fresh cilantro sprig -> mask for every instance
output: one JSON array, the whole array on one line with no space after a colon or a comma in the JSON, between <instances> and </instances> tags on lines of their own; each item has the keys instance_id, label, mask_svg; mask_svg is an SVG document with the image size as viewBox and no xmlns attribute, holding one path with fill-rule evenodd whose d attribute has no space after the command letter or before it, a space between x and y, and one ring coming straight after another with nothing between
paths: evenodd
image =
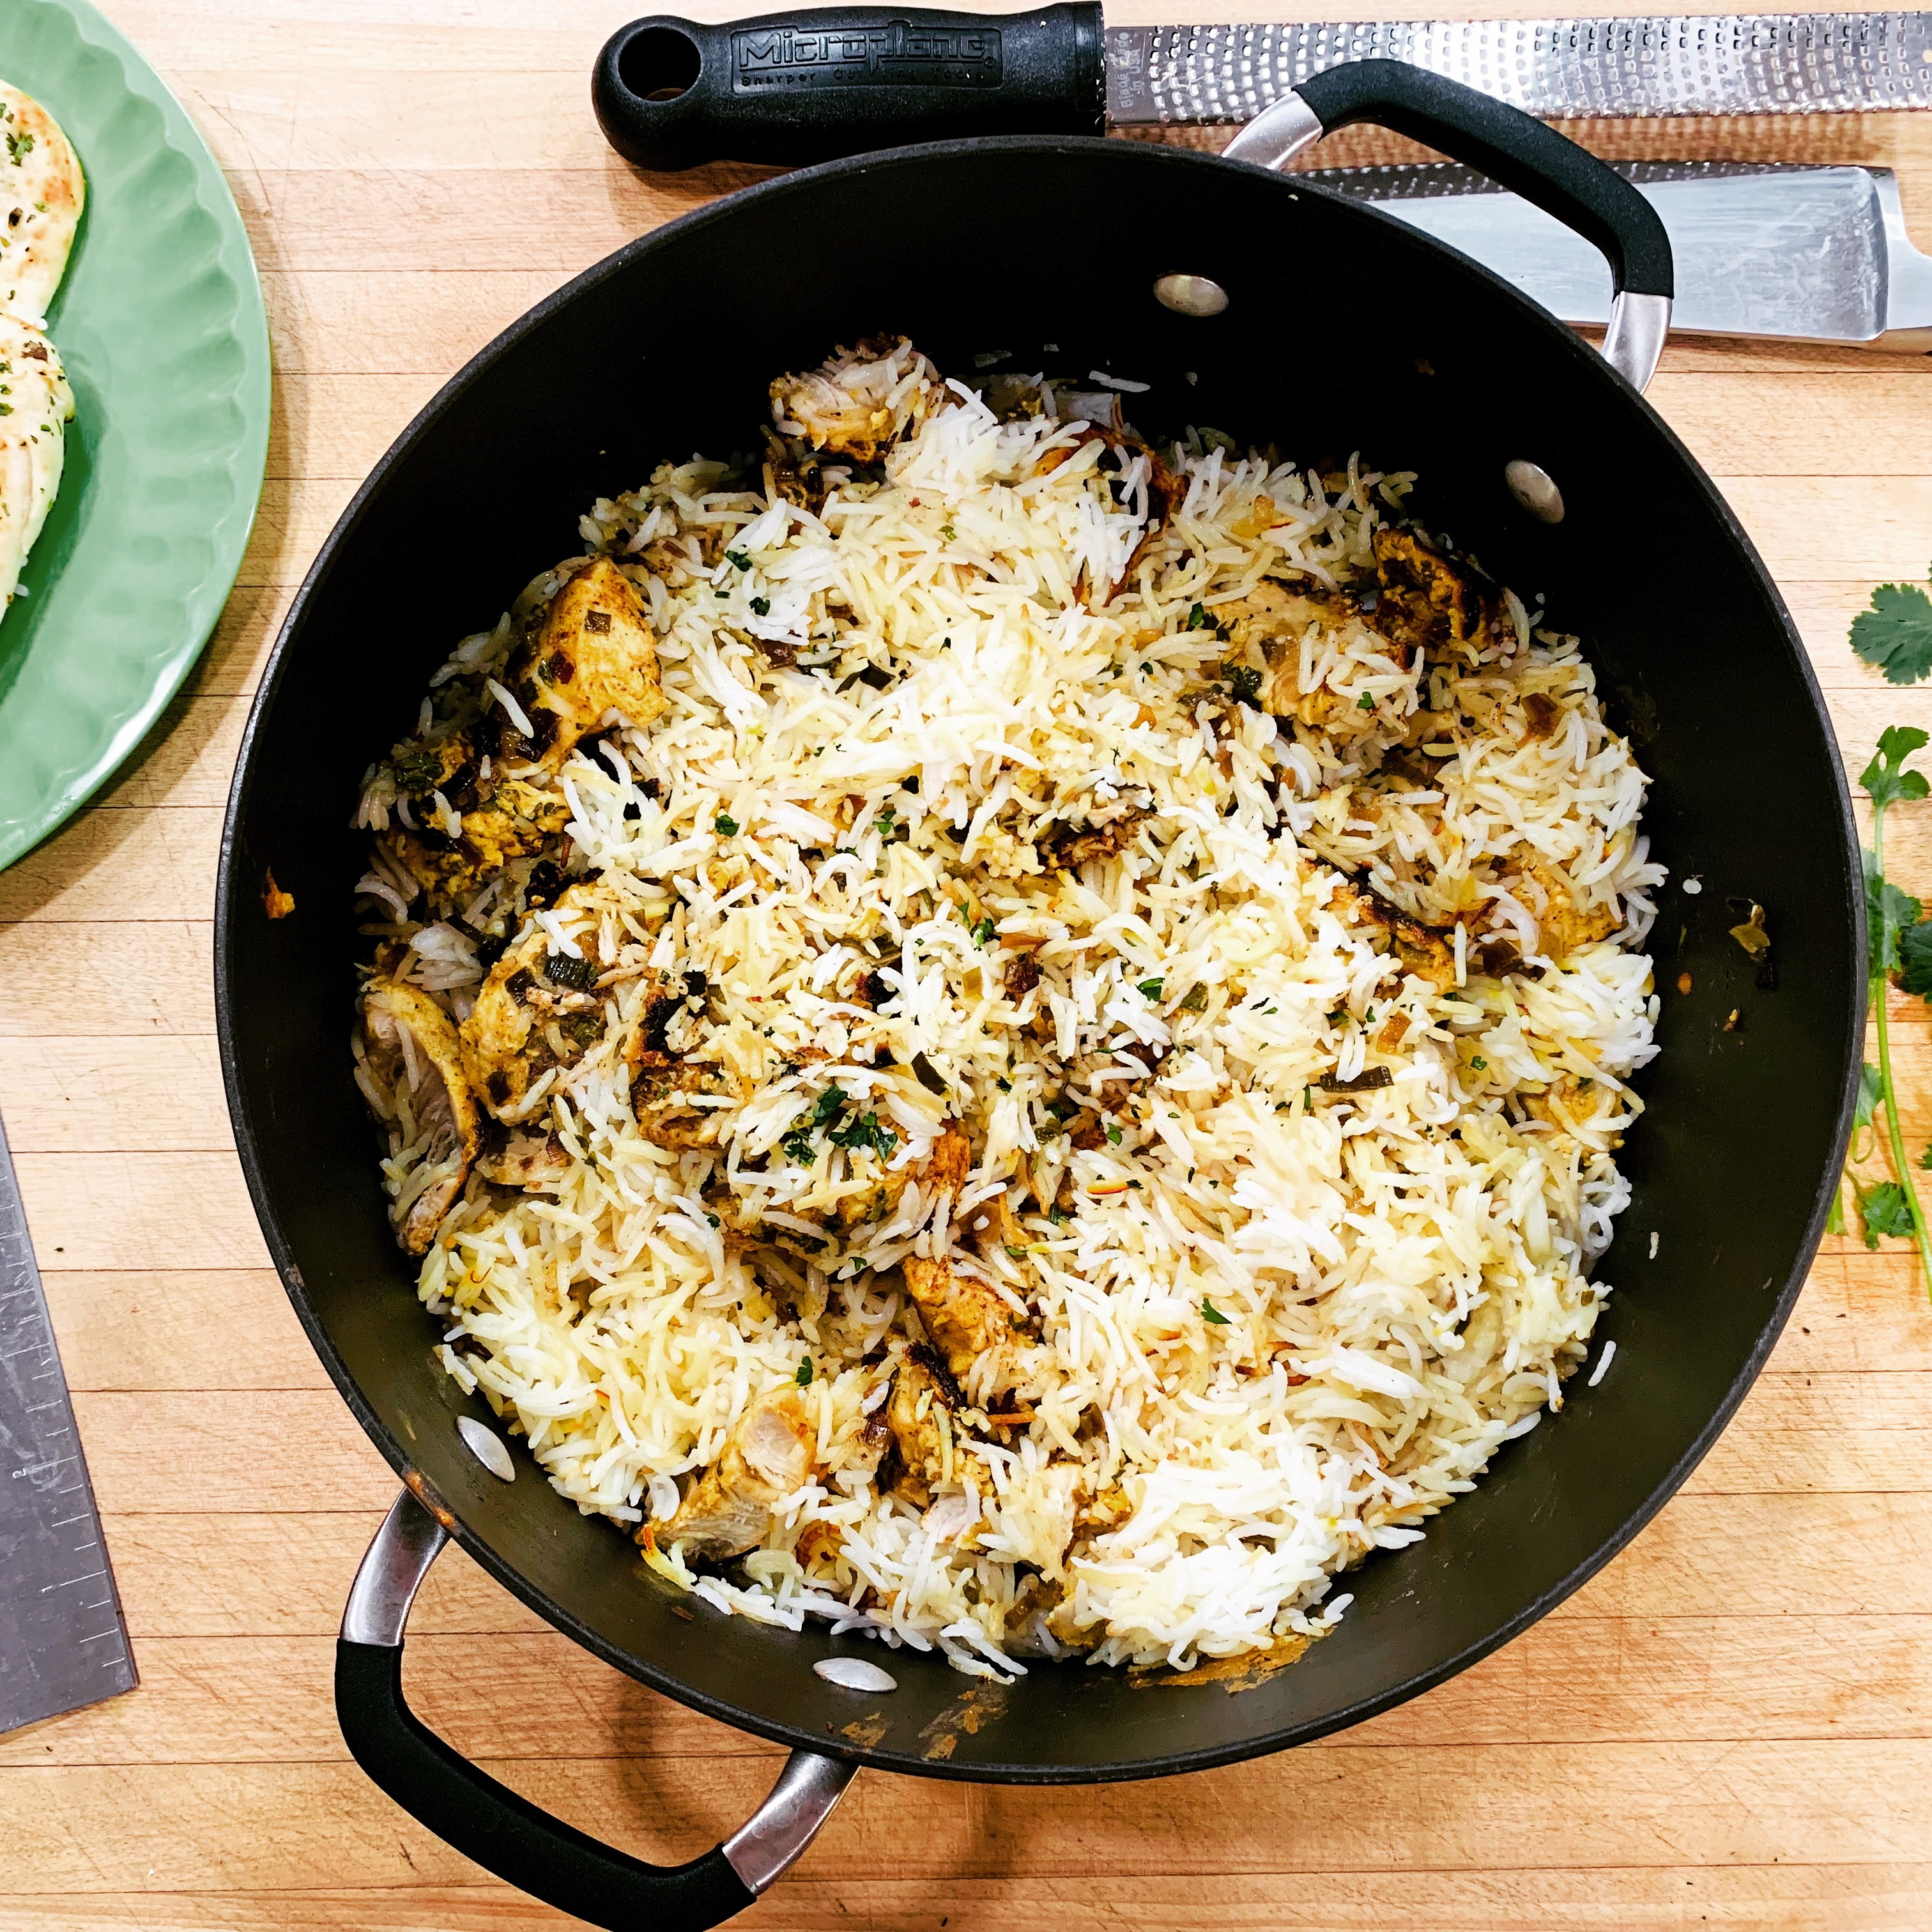
<instances>
[{"instance_id":1,"label":"fresh cilantro sprig","mask_svg":"<svg viewBox=\"0 0 1932 1932\"><path fill-rule=\"evenodd\" d=\"M1916 728L1892 727L1884 732L1860 781L1873 803L1873 832L1871 848L1863 854L1868 918L1868 978L1879 1064L1863 1068L1855 1116L1855 1132L1875 1126L1882 1112L1893 1178L1868 1186L1850 1175L1858 1221L1867 1247L1876 1249L1881 1238L1911 1238L1915 1243L1929 1292L1932 1290L1932 1244L1905 1149L1894 1088L1888 1024L1888 994L1893 982L1932 1000L1932 925L1923 922L1922 902L1885 878L1882 846L1886 816L1892 806L1932 796L1932 784L1922 772L1907 768L1906 760L1932 741ZM1834 1232L1843 1232L1842 1190L1828 1224Z\"/></svg>"},{"instance_id":2,"label":"fresh cilantro sprig","mask_svg":"<svg viewBox=\"0 0 1932 1932\"><path fill-rule=\"evenodd\" d=\"M1922 585L1894 584L1880 586L1873 592L1869 608L1854 618L1850 632L1851 646L1857 656L1882 671L1888 680L1896 685L1910 685L1932 674L1932 598Z\"/></svg>"}]
</instances>

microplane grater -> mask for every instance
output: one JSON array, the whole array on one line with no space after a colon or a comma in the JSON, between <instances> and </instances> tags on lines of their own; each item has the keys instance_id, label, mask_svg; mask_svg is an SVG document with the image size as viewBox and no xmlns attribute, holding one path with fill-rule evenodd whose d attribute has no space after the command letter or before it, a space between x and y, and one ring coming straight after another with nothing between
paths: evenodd
<instances>
[{"instance_id":1,"label":"microplane grater","mask_svg":"<svg viewBox=\"0 0 1932 1932\"><path fill-rule=\"evenodd\" d=\"M0 1734L132 1689L138 1680L4 1131L0 1124Z\"/></svg>"},{"instance_id":2,"label":"microplane grater","mask_svg":"<svg viewBox=\"0 0 1932 1932\"><path fill-rule=\"evenodd\" d=\"M1865 112L1932 107L1932 14L1897 12L1507 20L1107 27L1105 34L1108 120L1115 126L1245 123L1316 74L1348 60L1399 59L1469 86L1545 119Z\"/></svg>"}]
</instances>

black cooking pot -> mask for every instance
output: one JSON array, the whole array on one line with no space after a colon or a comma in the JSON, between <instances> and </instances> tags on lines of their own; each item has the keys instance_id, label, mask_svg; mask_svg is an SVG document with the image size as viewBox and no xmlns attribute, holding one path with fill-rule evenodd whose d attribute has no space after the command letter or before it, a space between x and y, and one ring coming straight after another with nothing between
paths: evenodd
<instances>
[{"instance_id":1,"label":"black cooking pot","mask_svg":"<svg viewBox=\"0 0 1932 1932\"><path fill-rule=\"evenodd\" d=\"M295 603L249 722L221 857L216 970L224 1072L241 1154L267 1240L301 1319L356 1415L406 1485L358 1576L338 1654L338 1709L358 1760L407 1810L484 1866L598 1924L710 1925L744 1906L796 1856L858 1765L944 1778L1038 1783L1138 1778L1223 1764L1322 1736L1414 1695L1491 1651L1573 1592L1653 1515L1712 1444L1772 1347L1819 1238L1849 1130L1864 1011L1862 892L1848 797L1808 662L1766 572L1712 483L1638 393L1663 341L1668 246L1635 191L1537 123L1408 70L1370 62L1311 81L1245 138L1264 161L1348 118L1387 119L1504 177L1604 244L1624 292L1607 361L1495 276L1392 219L1260 166L1118 141L1040 137L923 146L819 166L736 194L626 247L538 306L454 379L386 454L330 536ZM1321 460L1350 452L1420 472L1418 513L1584 636L1607 710L1654 778L1645 826L1676 879L1652 938L1664 1006L1644 1118L1622 1156L1635 1196L1603 1263L1615 1366L1495 1463L1417 1546L1376 1557L1347 1580L1356 1600L1334 1635L1250 1688L1146 1695L1124 1673L1044 1664L994 1695L928 1656L723 1616L662 1586L622 1534L556 1496L519 1448L514 1484L485 1473L452 1425L483 1410L446 1376L388 1223L347 1052L358 943L350 905L364 845L348 822L365 764L409 728L428 675L458 636L491 625L514 589L571 547L584 506L638 482L659 458L750 445L770 376L878 330L904 330L946 370L1004 347L1024 367L1110 370L1150 383L1131 410L1144 433L1209 424ZM447 1535L542 1616L614 1666L701 1711L796 1749L773 1799L725 1846L675 1870L650 1868L550 1819L458 1759L408 1714L399 1689L403 1626L413 1590ZM840 1652L886 1658L898 1690L858 1702L810 1667ZM1726 934L1747 898L1768 908L1775 982ZM297 908L272 922L261 899L268 867Z\"/></svg>"}]
</instances>

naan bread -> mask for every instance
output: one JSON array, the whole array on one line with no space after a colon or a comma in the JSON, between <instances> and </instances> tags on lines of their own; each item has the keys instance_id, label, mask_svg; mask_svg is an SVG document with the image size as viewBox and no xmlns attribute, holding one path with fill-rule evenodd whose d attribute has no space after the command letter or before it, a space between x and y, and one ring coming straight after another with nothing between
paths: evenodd
<instances>
[{"instance_id":1,"label":"naan bread","mask_svg":"<svg viewBox=\"0 0 1932 1932\"><path fill-rule=\"evenodd\" d=\"M43 320L64 274L85 202L85 180L79 159L58 125L37 100L0 80L0 308L38 322Z\"/></svg>"},{"instance_id":2,"label":"naan bread","mask_svg":"<svg viewBox=\"0 0 1932 1932\"><path fill-rule=\"evenodd\" d=\"M22 568L43 526L61 480L64 458L64 425L75 413L73 394L56 352L40 328L17 316L0 314L0 613L10 601Z\"/></svg>"}]
</instances>

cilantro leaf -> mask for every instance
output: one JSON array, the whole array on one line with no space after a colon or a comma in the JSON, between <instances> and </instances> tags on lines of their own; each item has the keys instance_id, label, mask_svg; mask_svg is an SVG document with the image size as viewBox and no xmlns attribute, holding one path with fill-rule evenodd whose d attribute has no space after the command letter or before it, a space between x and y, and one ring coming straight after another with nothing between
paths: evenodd
<instances>
[{"instance_id":1,"label":"cilantro leaf","mask_svg":"<svg viewBox=\"0 0 1932 1932\"><path fill-rule=\"evenodd\" d=\"M833 1144L849 1150L871 1149L882 1160L889 1158L896 1148L898 1136L880 1123L876 1114L866 1114L831 1130L829 1137Z\"/></svg>"},{"instance_id":2,"label":"cilantro leaf","mask_svg":"<svg viewBox=\"0 0 1932 1932\"><path fill-rule=\"evenodd\" d=\"M796 1385L802 1387L809 1386L814 1379L815 1370L812 1358L808 1354L802 1360L796 1372L795 1379Z\"/></svg>"},{"instance_id":3,"label":"cilantro leaf","mask_svg":"<svg viewBox=\"0 0 1932 1932\"><path fill-rule=\"evenodd\" d=\"M1882 670L1888 682L1901 686L1912 684L1932 674L1932 598L1918 585L1886 584L1873 591L1869 608L1853 618L1850 640L1856 656Z\"/></svg>"},{"instance_id":4,"label":"cilantro leaf","mask_svg":"<svg viewBox=\"0 0 1932 1932\"><path fill-rule=\"evenodd\" d=\"M726 560L741 571L748 571L752 566L752 560L746 552L736 549L728 549L725 553Z\"/></svg>"},{"instance_id":5,"label":"cilantro leaf","mask_svg":"<svg viewBox=\"0 0 1932 1932\"><path fill-rule=\"evenodd\" d=\"M1899 983L1904 991L1932 1000L1932 923L1916 923L1906 926L1897 937L1900 970Z\"/></svg>"},{"instance_id":6,"label":"cilantro leaf","mask_svg":"<svg viewBox=\"0 0 1932 1932\"><path fill-rule=\"evenodd\" d=\"M1928 743L1928 733L1918 728L1892 726L1880 736L1876 754L1858 780L1877 807L1882 808L1898 800L1916 800L1925 798L1932 789L1922 774L1904 770L1904 760Z\"/></svg>"},{"instance_id":7,"label":"cilantro leaf","mask_svg":"<svg viewBox=\"0 0 1932 1932\"><path fill-rule=\"evenodd\" d=\"M1868 1190L1855 1187L1866 1246L1875 1250L1881 1237L1910 1238L1914 1232L1910 1205L1900 1184L1889 1180L1880 1183Z\"/></svg>"},{"instance_id":8,"label":"cilantro leaf","mask_svg":"<svg viewBox=\"0 0 1932 1932\"><path fill-rule=\"evenodd\" d=\"M1231 1325L1230 1318L1214 1309L1210 1303L1204 1299L1202 1306L1202 1312L1204 1321L1213 1325Z\"/></svg>"},{"instance_id":9,"label":"cilantro leaf","mask_svg":"<svg viewBox=\"0 0 1932 1932\"><path fill-rule=\"evenodd\" d=\"M982 917L981 920L970 928L970 935L977 944L983 946L994 938L996 932L995 923L988 917Z\"/></svg>"},{"instance_id":10,"label":"cilantro leaf","mask_svg":"<svg viewBox=\"0 0 1932 1932\"><path fill-rule=\"evenodd\" d=\"M1882 1096L1882 1083L1879 1069L1867 1063L1862 1070L1858 1098L1856 1105L1854 1127L1856 1132L1870 1125L1876 1106Z\"/></svg>"},{"instance_id":11,"label":"cilantro leaf","mask_svg":"<svg viewBox=\"0 0 1932 1932\"><path fill-rule=\"evenodd\" d=\"M1190 631L1210 627L1213 621L1208 614L1204 604L1197 602L1191 606L1186 627Z\"/></svg>"},{"instance_id":12,"label":"cilantro leaf","mask_svg":"<svg viewBox=\"0 0 1932 1932\"><path fill-rule=\"evenodd\" d=\"M1152 977L1138 982L1136 989L1150 1000L1158 1000L1161 996L1164 983L1163 978Z\"/></svg>"},{"instance_id":13,"label":"cilantro leaf","mask_svg":"<svg viewBox=\"0 0 1932 1932\"><path fill-rule=\"evenodd\" d=\"M1875 976L1889 974L1900 968L1900 932L1918 923L1922 908L1919 901L1888 882L1877 870L1872 855L1868 850L1863 855L1866 879L1870 952L1869 970Z\"/></svg>"},{"instance_id":14,"label":"cilantro leaf","mask_svg":"<svg viewBox=\"0 0 1932 1932\"><path fill-rule=\"evenodd\" d=\"M715 820L715 830L718 834L728 837L735 836L740 829L738 822L728 814L720 813Z\"/></svg>"}]
</instances>

